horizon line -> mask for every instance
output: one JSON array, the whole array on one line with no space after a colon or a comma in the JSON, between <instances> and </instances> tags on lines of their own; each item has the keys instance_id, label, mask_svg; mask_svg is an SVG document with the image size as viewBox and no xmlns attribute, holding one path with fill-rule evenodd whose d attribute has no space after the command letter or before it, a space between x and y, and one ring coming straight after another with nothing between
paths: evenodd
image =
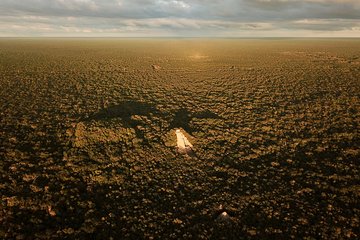
<instances>
[{"instance_id":1,"label":"horizon line","mask_svg":"<svg viewBox=\"0 0 360 240\"><path fill-rule=\"evenodd\" d=\"M57 38L72 39L76 38L95 39L360 39L360 36L346 36L342 37L338 36L313 36L315 37L309 36L304 37L298 36L283 36L279 37L275 36L269 36L239 37L226 37L204 36L187 36L183 37L175 36L138 36L139 37L133 36L134 37L128 36L129 37L121 36L0 36L0 39L7 39L11 38L28 39L33 38L31 39L53 38L51 39Z\"/></svg>"}]
</instances>

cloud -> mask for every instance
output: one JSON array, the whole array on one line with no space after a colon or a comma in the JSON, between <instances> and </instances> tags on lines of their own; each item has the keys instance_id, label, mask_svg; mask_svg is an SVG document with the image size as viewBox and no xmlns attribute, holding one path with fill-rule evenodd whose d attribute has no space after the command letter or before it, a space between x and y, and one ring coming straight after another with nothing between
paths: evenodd
<instances>
[{"instance_id":1,"label":"cloud","mask_svg":"<svg viewBox=\"0 0 360 240\"><path fill-rule=\"evenodd\" d=\"M291 36L303 36L305 30L309 36L327 35L332 36L342 34L346 36L360 36L359 26L360 14L360 1L356 0L206 0L54 0L25 0L21 1L7 0L0 0L0 36L75 36L79 35L90 36L199 36L282 36L287 33Z\"/></svg>"},{"instance_id":2,"label":"cloud","mask_svg":"<svg viewBox=\"0 0 360 240\"><path fill-rule=\"evenodd\" d=\"M259 15L267 16L269 18L274 19L278 18L287 19L318 18L335 19L360 19L360 1L354 0L285 0L245 0L246 3L254 9L258 9L256 10L259 11Z\"/></svg>"},{"instance_id":3,"label":"cloud","mask_svg":"<svg viewBox=\"0 0 360 240\"><path fill-rule=\"evenodd\" d=\"M331 19L304 19L300 20L292 21L287 23L283 23L282 26L283 28L292 29L314 30L319 31L325 31L323 30L330 31L350 31L354 30L359 29L360 25L360 22L343 19L342 20L336 19L337 20Z\"/></svg>"},{"instance_id":4,"label":"cloud","mask_svg":"<svg viewBox=\"0 0 360 240\"><path fill-rule=\"evenodd\" d=\"M77 11L85 9L86 10L90 11L94 11L98 9L98 6L94 1L90 0L56 0L55 3L61 8L69 10L77 10Z\"/></svg>"}]
</instances>

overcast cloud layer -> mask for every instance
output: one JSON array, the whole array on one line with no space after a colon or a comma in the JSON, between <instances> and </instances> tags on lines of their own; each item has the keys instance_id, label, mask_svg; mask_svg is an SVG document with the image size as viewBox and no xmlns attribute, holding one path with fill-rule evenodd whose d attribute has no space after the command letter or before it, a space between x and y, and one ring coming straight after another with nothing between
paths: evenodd
<instances>
[{"instance_id":1,"label":"overcast cloud layer","mask_svg":"<svg viewBox=\"0 0 360 240\"><path fill-rule=\"evenodd\" d=\"M360 0L38 0L37 0L0 0L0 36L4 37L17 36L61 36L120 37L256 37L282 37L286 36L295 37L360 37Z\"/></svg>"}]
</instances>

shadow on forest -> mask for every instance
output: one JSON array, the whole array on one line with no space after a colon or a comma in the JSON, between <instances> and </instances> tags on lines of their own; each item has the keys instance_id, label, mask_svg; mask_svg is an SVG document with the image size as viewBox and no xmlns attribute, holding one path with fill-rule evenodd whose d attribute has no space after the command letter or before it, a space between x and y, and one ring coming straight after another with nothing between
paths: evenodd
<instances>
[{"instance_id":1,"label":"shadow on forest","mask_svg":"<svg viewBox=\"0 0 360 240\"><path fill-rule=\"evenodd\" d=\"M125 124L127 124L132 127L134 127L138 125L138 121L134 120L131 118L133 115L137 115L148 116L152 113L156 113L158 111L157 110L153 104L135 101L124 101L117 105L113 105L103 109L89 117L88 121L89 120L103 120L115 118L121 118Z\"/></svg>"},{"instance_id":2,"label":"shadow on forest","mask_svg":"<svg viewBox=\"0 0 360 240\"><path fill-rule=\"evenodd\" d=\"M115 118L120 118L122 122L126 127L130 127L135 129L136 134L139 139L144 139L144 133L136 127L142 124L142 122L131 117L135 115L145 116L149 116L152 114L157 114L159 113L155 106L155 105L147 103L135 101L125 101L115 105L113 105L106 108L101 109L99 112L95 113L85 120L109 120Z\"/></svg>"},{"instance_id":3,"label":"shadow on forest","mask_svg":"<svg viewBox=\"0 0 360 240\"><path fill-rule=\"evenodd\" d=\"M199 112L194 114L193 117L197 118L201 118L216 119L221 119L221 117L215 113L208 110L204 110L206 111Z\"/></svg>"},{"instance_id":4,"label":"shadow on forest","mask_svg":"<svg viewBox=\"0 0 360 240\"><path fill-rule=\"evenodd\" d=\"M193 130L190 125L191 118L191 113L186 109L181 109L176 112L175 113L173 119L170 124L170 129L177 128L183 128L186 132L191 133L192 133Z\"/></svg>"},{"instance_id":5,"label":"shadow on forest","mask_svg":"<svg viewBox=\"0 0 360 240\"><path fill-rule=\"evenodd\" d=\"M194 118L198 118L217 119L221 119L221 117L214 113L208 110L207 110L200 112L192 113L187 110L182 108L176 112L175 113L173 119L170 124L170 129L177 128L182 128L187 132L191 134L195 129L191 126L190 125L191 120Z\"/></svg>"},{"instance_id":6,"label":"shadow on forest","mask_svg":"<svg viewBox=\"0 0 360 240\"><path fill-rule=\"evenodd\" d=\"M162 117L170 121L169 129L179 128L183 128L187 132L191 134L195 129L190 125L191 120L194 118L220 119L221 117L214 113L208 110L193 113L188 110L183 108L176 111L172 117L172 119L168 119L165 115L170 115L159 112L154 104L136 101L125 101L115 105L113 105L102 109L98 112L90 116L85 120L107 120L115 118L120 118L124 124L129 127L136 128L140 123L139 121L131 117L135 115L145 116L149 116L153 114Z\"/></svg>"}]
</instances>

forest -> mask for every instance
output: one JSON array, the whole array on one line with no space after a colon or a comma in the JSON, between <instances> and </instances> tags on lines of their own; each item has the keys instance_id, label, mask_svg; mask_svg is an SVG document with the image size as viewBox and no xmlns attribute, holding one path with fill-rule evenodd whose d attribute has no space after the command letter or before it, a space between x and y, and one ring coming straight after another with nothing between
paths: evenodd
<instances>
[{"instance_id":1,"label":"forest","mask_svg":"<svg viewBox=\"0 0 360 240\"><path fill-rule=\"evenodd\" d=\"M360 41L355 39L91 39L0 39L0 239L280 239L355 239L360 237L359 226L360 202L359 145ZM188 155L177 151L175 132L179 128L193 146L193 155Z\"/></svg>"}]
</instances>

